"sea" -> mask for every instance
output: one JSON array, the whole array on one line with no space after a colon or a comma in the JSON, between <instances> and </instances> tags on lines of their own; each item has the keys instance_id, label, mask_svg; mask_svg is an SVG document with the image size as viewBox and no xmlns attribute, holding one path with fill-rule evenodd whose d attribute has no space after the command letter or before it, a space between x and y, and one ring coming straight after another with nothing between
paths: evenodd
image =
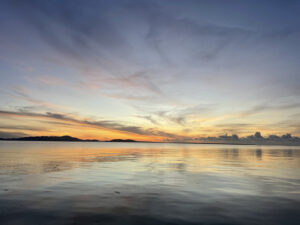
<instances>
[{"instance_id":1,"label":"sea","mask_svg":"<svg viewBox=\"0 0 300 225\"><path fill-rule=\"evenodd\" d=\"M0 225L79 225L110 224L159 225L163 224L186 225L257 225L300 225L300 147L286 146L227 145L217 144L138 143L80 142L44 142L0 141Z\"/></svg>"}]
</instances>

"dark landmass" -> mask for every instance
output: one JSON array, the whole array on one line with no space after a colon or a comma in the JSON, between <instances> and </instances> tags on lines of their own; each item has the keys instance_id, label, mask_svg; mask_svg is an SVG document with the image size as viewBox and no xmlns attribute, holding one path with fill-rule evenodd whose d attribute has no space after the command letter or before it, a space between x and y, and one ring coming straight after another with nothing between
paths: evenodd
<instances>
[{"instance_id":1,"label":"dark landmass","mask_svg":"<svg viewBox=\"0 0 300 225\"><path fill-rule=\"evenodd\" d=\"M137 142L137 141L130 139L113 139L109 141L107 142Z\"/></svg>"},{"instance_id":2,"label":"dark landmass","mask_svg":"<svg viewBox=\"0 0 300 225\"><path fill-rule=\"evenodd\" d=\"M71 136L66 135L64 136L31 136L27 137L11 138L0 138L0 140L13 141L55 141L72 142L100 142L99 140L93 139L80 139L75 137L71 137ZM106 142L137 142L137 141L130 139L113 139L109 141Z\"/></svg>"},{"instance_id":3,"label":"dark landmass","mask_svg":"<svg viewBox=\"0 0 300 225\"><path fill-rule=\"evenodd\" d=\"M169 143L192 144L218 144L241 145L272 145L295 146L300 146L300 138L290 135L292 134L287 134L280 136L274 135L270 135L267 137L263 137L259 132L254 133L256 134L245 137L239 137L235 134L231 135L231 136L226 134L216 137L200 137L198 138L174 141L171 140L164 142L136 141L132 139L113 139L109 141L104 142L120 142L143 143ZM0 138L0 140L11 141L51 141L74 142L103 142L95 139L80 139L66 135L64 136L34 136L30 137L10 138Z\"/></svg>"},{"instance_id":4,"label":"dark landmass","mask_svg":"<svg viewBox=\"0 0 300 225\"><path fill-rule=\"evenodd\" d=\"M0 140L13 141L55 141L72 142L98 142L98 140L92 139L81 139L69 136L65 135L67 136L35 136L29 137L11 138L0 138Z\"/></svg>"}]
</instances>

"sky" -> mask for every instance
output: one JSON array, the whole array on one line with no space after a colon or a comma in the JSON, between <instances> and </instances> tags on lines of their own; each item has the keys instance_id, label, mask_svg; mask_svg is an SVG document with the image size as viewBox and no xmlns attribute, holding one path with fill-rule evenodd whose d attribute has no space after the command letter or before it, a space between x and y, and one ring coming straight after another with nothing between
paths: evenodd
<instances>
[{"instance_id":1,"label":"sky","mask_svg":"<svg viewBox=\"0 0 300 225\"><path fill-rule=\"evenodd\" d=\"M111 1L91 0L35 0L0 0L0 137L11 137L53 135L69 135L81 138L92 138L103 140L122 138L150 141L192 141L200 137L217 136L227 134L238 134L241 138L259 131L264 135L289 133L300 137L300 1L228 0L191 1L187 0L115 0Z\"/></svg>"}]
</instances>

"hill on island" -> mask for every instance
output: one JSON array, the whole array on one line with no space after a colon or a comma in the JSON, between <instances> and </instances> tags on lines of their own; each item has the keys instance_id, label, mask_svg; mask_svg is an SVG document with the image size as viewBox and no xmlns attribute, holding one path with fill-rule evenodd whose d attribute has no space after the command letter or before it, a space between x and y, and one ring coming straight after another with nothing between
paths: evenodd
<instances>
[{"instance_id":1,"label":"hill on island","mask_svg":"<svg viewBox=\"0 0 300 225\"><path fill-rule=\"evenodd\" d=\"M32 136L28 137L12 138L1 138L0 140L18 141L56 141L73 142L98 142L98 140L92 139L81 139L73 137L66 135L64 136Z\"/></svg>"},{"instance_id":2,"label":"hill on island","mask_svg":"<svg viewBox=\"0 0 300 225\"><path fill-rule=\"evenodd\" d=\"M55 141L72 142L99 142L99 140L93 139L81 139L67 135L63 135L65 136L33 136L14 138L0 138L0 140L15 141ZM107 141L108 142L137 142L137 141L130 139L114 139Z\"/></svg>"}]
</instances>

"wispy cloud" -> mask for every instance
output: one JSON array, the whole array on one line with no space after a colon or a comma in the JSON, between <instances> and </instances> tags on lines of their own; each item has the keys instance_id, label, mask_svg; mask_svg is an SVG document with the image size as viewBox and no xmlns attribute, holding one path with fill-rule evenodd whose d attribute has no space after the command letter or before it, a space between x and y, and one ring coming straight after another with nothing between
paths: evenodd
<instances>
[{"instance_id":1,"label":"wispy cloud","mask_svg":"<svg viewBox=\"0 0 300 225\"><path fill-rule=\"evenodd\" d=\"M47 129L40 127L28 126L12 125L0 125L0 129L3 130L20 130L35 131L47 131Z\"/></svg>"},{"instance_id":2,"label":"wispy cloud","mask_svg":"<svg viewBox=\"0 0 300 225\"><path fill-rule=\"evenodd\" d=\"M201 116L210 112L210 113L214 111L214 107L216 107L215 105L207 104L196 104L198 105L186 106L180 106L174 107L168 110L162 110L153 112L152 111L150 115L146 116L139 116L137 117L143 118L153 123L154 124L159 124L159 121L170 122L174 123L181 126L189 126L188 120L193 116Z\"/></svg>"},{"instance_id":3,"label":"wispy cloud","mask_svg":"<svg viewBox=\"0 0 300 225\"><path fill-rule=\"evenodd\" d=\"M12 132L0 131L0 138L15 138L29 136L25 133L21 132Z\"/></svg>"},{"instance_id":4,"label":"wispy cloud","mask_svg":"<svg viewBox=\"0 0 300 225\"><path fill-rule=\"evenodd\" d=\"M265 103L259 104L251 108L240 113L239 112L239 116L245 116L245 117L253 115L264 111L279 110L286 110L295 109L300 107L300 102L286 102L282 103L266 102Z\"/></svg>"},{"instance_id":5,"label":"wispy cloud","mask_svg":"<svg viewBox=\"0 0 300 225\"><path fill-rule=\"evenodd\" d=\"M95 91L100 95L114 98L132 100L145 100L164 96L163 92L152 80L149 75L144 72L138 72L133 74L127 75L118 74L113 76L111 76L100 74L96 74L87 76L85 80L81 82L81 86L86 89L90 91Z\"/></svg>"},{"instance_id":6,"label":"wispy cloud","mask_svg":"<svg viewBox=\"0 0 300 225\"><path fill-rule=\"evenodd\" d=\"M136 117L144 119L152 123L152 124L159 125L159 123L155 118L154 120L153 116L149 115L150 116L145 116L140 115L136 116Z\"/></svg>"},{"instance_id":7,"label":"wispy cloud","mask_svg":"<svg viewBox=\"0 0 300 225\"><path fill-rule=\"evenodd\" d=\"M14 87L12 91L13 91L10 95L15 98L23 100L27 102L35 105L39 107L39 109L43 109L47 110L54 109L70 109L70 107L68 107L56 104L53 104L46 101L41 100L35 97L32 97L29 89L24 87L25 86L18 86ZM27 106L27 108L29 107L30 109L30 106Z\"/></svg>"},{"instance_id":8,"label":"wispy cloud","mask_svg":"<svg viewBox=\"0 0 300 225\"><path fill-rule=\"evenodd\" d=\"M4 116L21 117L37 118L44 119L52 119L60 121L67 123L73 123L86 126L99 128L100 129L106 129L137 134L139 135L158 136L173 138L179 136L174 134L150 128L146 129L138 126L134 126L126 125L113 121L107 120L101 120L97 121L85 119L76 118L70 115L59 113L48 112L44 113L40 113L16 111L7 111L1 110L0 115Z\"/></svg>"},{"instance_id":9,"label":"wispy cloud","mask_svg":"<svg viewBox=\"0 0 300 225\"><path fill-rule=\"evenodd\" d=\"M58 77L46 75L42 75L38 76L34 78L36 82L37 82L44 85L55 85L53 86L61 85L65 84L65 81L62 79Z\"/></svg>"}]
</instances>

